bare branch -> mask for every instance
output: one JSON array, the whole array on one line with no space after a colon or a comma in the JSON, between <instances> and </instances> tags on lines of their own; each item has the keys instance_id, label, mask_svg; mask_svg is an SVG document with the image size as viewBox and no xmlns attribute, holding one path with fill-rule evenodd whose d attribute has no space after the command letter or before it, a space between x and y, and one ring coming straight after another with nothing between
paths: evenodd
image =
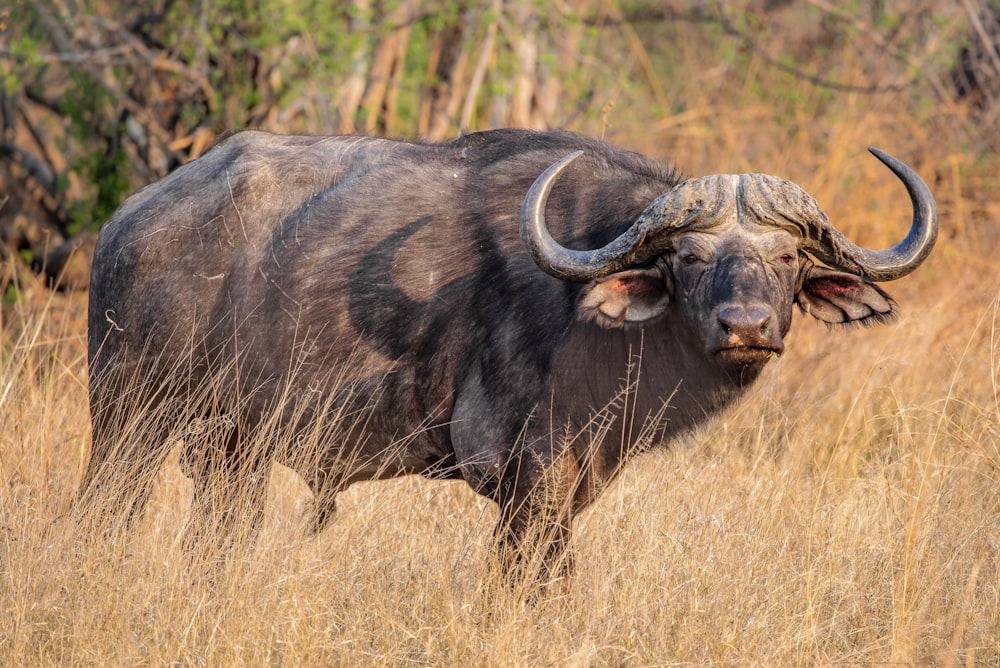
<instances>
[{"instance_id":1,"label":"bare branch","mask_svg":"<svg viewBox=\"0 0 1000 668\"><path fill-rule=\"evenodd\" d=\"M487 32L464 99L459 124L460 132L464 134L470 131L476 100L485 77L489 62L493 55L501 6L501 0L492 0L489 12L492 18L487 27Z\"/></svg>"},{"instance_id":2,"label":"bare branch","mask_svg":"<svg viewBox=\"0 0 1000 668\"><path fill-rule=\"evenodd\" d=\"M136 60L129 47L117 46L80 52L50 52L34 53L31 59L47 64L61 63L66 64L88 64L98 66L121 65L133 64ZM0 58L15 61L22 64L28 62L25 56L6 47L0 47Z\"/></svg>"},{"instance_id":3,"label":"bare branch","mask_svg":"<svg viewBox=\"0 0 1000 668\"><path fill-rule=\"evenodd\" d=\"M57 190L56 178L42 160L30 152L9 143L0 143L0 156L8 159L13 163L18 165L25 170L26 174L44 190L47 196L54 198ZM47 208L59 210L57 206L53 207L51 203Z\"/></svg>"},{"instance_id":4,"label":"bare branch","mask_svg":"<svg viewBox=\"0 0 1000 668\"><path fill-rule=\"evenodd\" d=\"M996 45L987 32L981 20L980 13L970 0L963 0L963 5L965 9L970 23L983 46L983 51L991 66L995 76L1000 76L1000 55L998 55Z\"/></svg>"},{"instance_id":5,"label":"bare branch","mask_svg":"<svg viewBox=\"0 0 1000 668\"><path fill-rule=\"evenodd\" d=\"M823 77L782 61L773 56L748 34L738 29L730 19L723 12L720 5L719 24L726 33L741 40L747 48L757 55L770 65L795 77L806 81L816 86L843 92L852 92L866 94L877 94L903 91L913 86L917 80L916 76L886 84L856 84L838 81Z\"/></svg>"}]
</instances>

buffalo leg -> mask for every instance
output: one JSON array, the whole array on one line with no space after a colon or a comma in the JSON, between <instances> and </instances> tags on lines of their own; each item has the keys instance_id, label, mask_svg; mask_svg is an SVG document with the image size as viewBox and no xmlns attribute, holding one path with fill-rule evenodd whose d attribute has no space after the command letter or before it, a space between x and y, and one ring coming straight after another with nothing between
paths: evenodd
<instances>
[{"instance_id":1,"label":"buffalo leg","mask_svg":"<svg viewBox=\"0 0 1000 668\"><path fill-rule=\"evenodd\" d=\"M282 463L290 467L302 476L313 495L313 501L304 518L304 523L310 535L317 535L324 531L336 513L336 496L341 487L341 482L337 476L328 475L327 464L316 461L315 457L282 458Z\"/></svg>"},{"instance_id":2,"label":"buffalo leg","mask_svg":"<svg viewBox=\"0 0 1000 668\"><path fill-rule=\"evenodd\" d=\"M329 524L336 512L336 496L335 492L322 489L314 492L314 501L310 526L310 530L313 535L321 533Z\"/></svg>"},{"instance_id":3,"label":"buffalo leg","mask_svg":"<svg viewBox=\"0 0 1000 668\"><path fill-rule=\"evenodd\" d=\"M568 576L572 570L571 556L567 551L573 517L575 492L579 483L579 469L575 460L569 453L565 453L546 466L537 461L527 462L523 461L501 486L499 502L501 510L500 519L495 532L494 564L500 571L499 576L513 587L551 584Z\"/></svg>"},{"instance_id":4,"label":"buffalo leg","mask_svg":"<svg viewBox=\"0 0 1000 668\"><path fill-rule=\"evenodd\" d=\"M79 486L77 497L83 504L86 510L104 518L124 520L123 528L130 530L135 528L150 497L156 477L166 458L170 442L170 431L162 427L140 429L122 424L123 420L109 417L107 411L95 410L92 419L92 432L90 456Z\"/></svg>"},{"instance_id":5,"label":"buffalo leg","mask_svg":"<svg viewBox=\"0 0 1000 668\"><path fill-rule=\"evenodd\" d=\"M217 542L211 543L226 550L239 538L252 540L262 527L270 469L270 459L256 439L246 439L238 428L232 427L228 434L211 435L200 443L197 450L188 454L187 468L194 479L194 500L188 532L189 544L202 543L209 538Z\"/></svg>"}]
</instances>

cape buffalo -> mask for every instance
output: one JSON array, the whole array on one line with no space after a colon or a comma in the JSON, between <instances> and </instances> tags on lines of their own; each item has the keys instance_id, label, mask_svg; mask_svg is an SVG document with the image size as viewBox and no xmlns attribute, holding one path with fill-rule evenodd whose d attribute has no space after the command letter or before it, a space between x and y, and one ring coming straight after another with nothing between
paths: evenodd
<instances>
[{"instance_id":1,"label":"cape buffalo","mask_svg":"<svg viewBox=\"0 0 1000 668\"><path fill-rule=\"evenodd\" d=\"M879 252L858 247L831 225L812 197L792 182L756 173L685 179L654 160L567 132L495 130L434 144L354 136L279 136L253 130L232 134L201 157L127 199L100 233L93 265L89 310L89 386L94 442L82 489L103 490L127 476L132 493L118 497L113 507L129 517L141 506L169 444L184 440L183 467L195 479L196 505L229 522L236 498L259 518L269 465L279 459L299 472L315 492L317 529L332 510L334 493L355 481L419 473L432 478L459 478L500 506L496 548L503 564L517 572L532 549L546 569L560 560L574 514L589 504L632 455L698 425L745 393L769 360L782 353L794 305L825 323L881 323L893 317L894 302L875 282L902 278L925 261L937 236L934 198L914 170L882 152L871 151L902 181L913 203L912 229L897 247Z\"/></svg>"}]
</instances>

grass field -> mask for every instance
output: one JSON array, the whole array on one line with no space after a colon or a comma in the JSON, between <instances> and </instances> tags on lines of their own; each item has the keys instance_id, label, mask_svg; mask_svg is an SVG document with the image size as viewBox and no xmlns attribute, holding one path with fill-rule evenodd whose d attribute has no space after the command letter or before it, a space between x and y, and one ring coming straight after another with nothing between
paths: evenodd
<instances>
[{"instance_id":1,"label":"grass field","mask_svg":"<svg viewBox=\"0 0 1000 668\"><path fill-rule=\"evenodd\" d=\"M648 127L613 126L609 134L618 144L681 161L687 173L762 171L795 179L815 196L834 222L862 244L881 248L897 241L909 220L909 202L900 184L863 150L873 143L914 165L940 200L942 230L936 251L916 274L886 287L901 305L897 321L870 329L829 329L797 314L784 357L772 364L748 400L688 438L638 459L575 525L576 574L568 590L529 606L501 594L489 611L482 606L488 548L497 510L462 484L409 479L357 485L341 495L333 524L315 539L297 528L308 498L303 482L281 467L273 474L269 510L261 541L237 545L227 560L180 545L191 485L171 463L165 467L142 526L130 539L96 530L70 502L89 446L85 348L85 295L54 295L36 288L5 308L0 377L0 665L566 665L1000 665L1000 263L996 262L1000 194L995 157L985 158L939 117L962 118L954 107L917 117L905 106L851 92L805 95L794 114L738 91L725 105L708 95L698 113L650 120Z\"/></svg>"}]
</instances>

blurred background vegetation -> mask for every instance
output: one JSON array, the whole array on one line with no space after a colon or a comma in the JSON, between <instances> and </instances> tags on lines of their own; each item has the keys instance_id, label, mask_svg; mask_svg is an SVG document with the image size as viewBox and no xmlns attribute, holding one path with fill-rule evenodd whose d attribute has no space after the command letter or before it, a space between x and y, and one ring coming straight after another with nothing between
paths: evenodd
<instances>
[{"instance_id":1,"label":"blurred background vegetation","mask_svg":"<svg viewBox=\"0 0 1000 668\"><path fill-rule=\"evenodd\" d=\"M695 0L354 0L10 0L0 13L0 259L53 274L63 270L67 251L86 244L127 194L205 152L222 131L250 127L294 133L364 133L441 140L466 132L498 127L569 128L680 164L685 171L779 171L782 155L795 151L804 170L830 155L831 134L859 108L892 110L870 129L871 140L915 163L943 170L973 167L996 150L1000 86L1000 5L994 0L851 0L742 0L736 3ZM708 158L719 154L720 140L734 146L727 165ZM85 263L75 282L86 284ZM6 282L20 275L9 268Z\"/></svg>"}]
</instances>

